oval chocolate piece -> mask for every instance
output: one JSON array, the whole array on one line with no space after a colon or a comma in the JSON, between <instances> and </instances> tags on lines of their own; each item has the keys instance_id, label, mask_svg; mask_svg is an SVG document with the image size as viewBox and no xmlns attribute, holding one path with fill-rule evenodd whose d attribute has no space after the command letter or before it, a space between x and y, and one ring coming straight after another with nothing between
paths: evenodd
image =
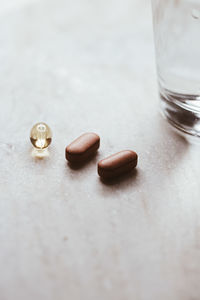
<instances>
[{"instance_id":1,"label":"oval chocolate piece","mask_svg":"<svg viewBox=\"0 0 200 300\"><path fill-rule=\"evenodd\" d=\"M82 162L86 160L95 153L98 149L100 145L100 138L97 134L93 133L85 133L72 142L71 144L66 147L65 151L65 155L67 160L72 163L78 163Z\"/></svg>"},{"instance_id":2,"label":"oval chocolate piece","mask_svg":"<svg viewBox=\"0 0 200 300\"><path fill-rule=\"evenodd\" d=\"M104 179L109 179L120 175L131 171L137 166L138 156L136 152L129 150L126 150L119 152L108 157L102 160L98 163L98 175Z\"/></svg>"}]
</instances>

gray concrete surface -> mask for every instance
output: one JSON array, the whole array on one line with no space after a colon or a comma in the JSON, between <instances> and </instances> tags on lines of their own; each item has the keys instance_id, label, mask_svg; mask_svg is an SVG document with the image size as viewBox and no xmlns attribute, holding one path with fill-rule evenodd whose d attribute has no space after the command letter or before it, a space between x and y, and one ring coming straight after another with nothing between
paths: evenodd
<instances>
[{"instance_id":1,"label":"gray concrete surface","mask_svg":"<svg viewBox=\"0 0 200 300\"><path fill-rule=\"evenodd\" d=\"M150 1L146 0L92 0L48 0L34 1L11 0L1 1L0 18L0 187L0 300L134 300L200 300L200 228L199 147L190 145L172 131L159 114L152 33ZM133 149L139 153L139 164L137 173L130 177L126 177L110 185L103 184L97 176L96 164L99 159L123 149ZM64 147L84 131L96 131L101 137L101 147L98 155L81 169L70 169L64 158ZM29 132L33 124L39 121L46 121L53 130L53 143L49 150L50 155L42 160L32 157Z\"/></svg>"}]
</instances>

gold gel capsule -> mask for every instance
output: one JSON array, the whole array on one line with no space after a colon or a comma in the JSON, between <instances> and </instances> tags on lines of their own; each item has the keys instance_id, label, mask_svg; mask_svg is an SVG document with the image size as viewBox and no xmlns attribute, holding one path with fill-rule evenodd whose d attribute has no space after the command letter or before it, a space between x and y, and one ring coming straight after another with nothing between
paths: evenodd
<instances>
[{"instance_id":1,"label":"gold gel capsule","mask_svg":"<svg viewBox=\"0 0 200 300\"><path fill-rule=\"evenodd\" d=\"M30 138L31 142L36 149L40 149L41 150L47 148L50 144L52 140L52 133L50 127L46 124L42 122L40 123L35 124L31 130L30 134Z\"/></svg>"}]
</instances>

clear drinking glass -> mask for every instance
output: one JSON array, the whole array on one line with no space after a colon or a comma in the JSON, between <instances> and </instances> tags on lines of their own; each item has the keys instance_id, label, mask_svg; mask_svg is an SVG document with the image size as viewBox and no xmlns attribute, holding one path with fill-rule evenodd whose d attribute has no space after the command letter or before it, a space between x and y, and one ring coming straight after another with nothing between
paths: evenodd
<instances>
[{"instance_id":1,"label":"clear drinking glass","mask_svg":"<svg viewBox=\"0 0 200 300\"><path fill-rule=\"evenodd\" d=\"M152 0L153 16L155 43L157 67L158 78L162 112L172 125L186 133L200 137L200 0Z\"/></svg>"}]
</instances>

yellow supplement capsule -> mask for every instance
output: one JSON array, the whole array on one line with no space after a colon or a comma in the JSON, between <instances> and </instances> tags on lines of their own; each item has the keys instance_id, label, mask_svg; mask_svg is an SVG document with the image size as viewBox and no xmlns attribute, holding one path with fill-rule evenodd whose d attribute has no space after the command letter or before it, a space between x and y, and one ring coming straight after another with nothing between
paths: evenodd
<instances>
[{"instance_id":1,"label":"yellow supplement capsule","mask_svg":"<svg viewBox=\"0 0 200 300\"><path fill-rule=\"evenodd\" d=\"M30 138L31 142L35 148L41 150L47 148L50 144L52 140L52 133L50 127L46 124L42 122L35 124L32 128L30 134Z\"/></svg>"}]
</instances>

